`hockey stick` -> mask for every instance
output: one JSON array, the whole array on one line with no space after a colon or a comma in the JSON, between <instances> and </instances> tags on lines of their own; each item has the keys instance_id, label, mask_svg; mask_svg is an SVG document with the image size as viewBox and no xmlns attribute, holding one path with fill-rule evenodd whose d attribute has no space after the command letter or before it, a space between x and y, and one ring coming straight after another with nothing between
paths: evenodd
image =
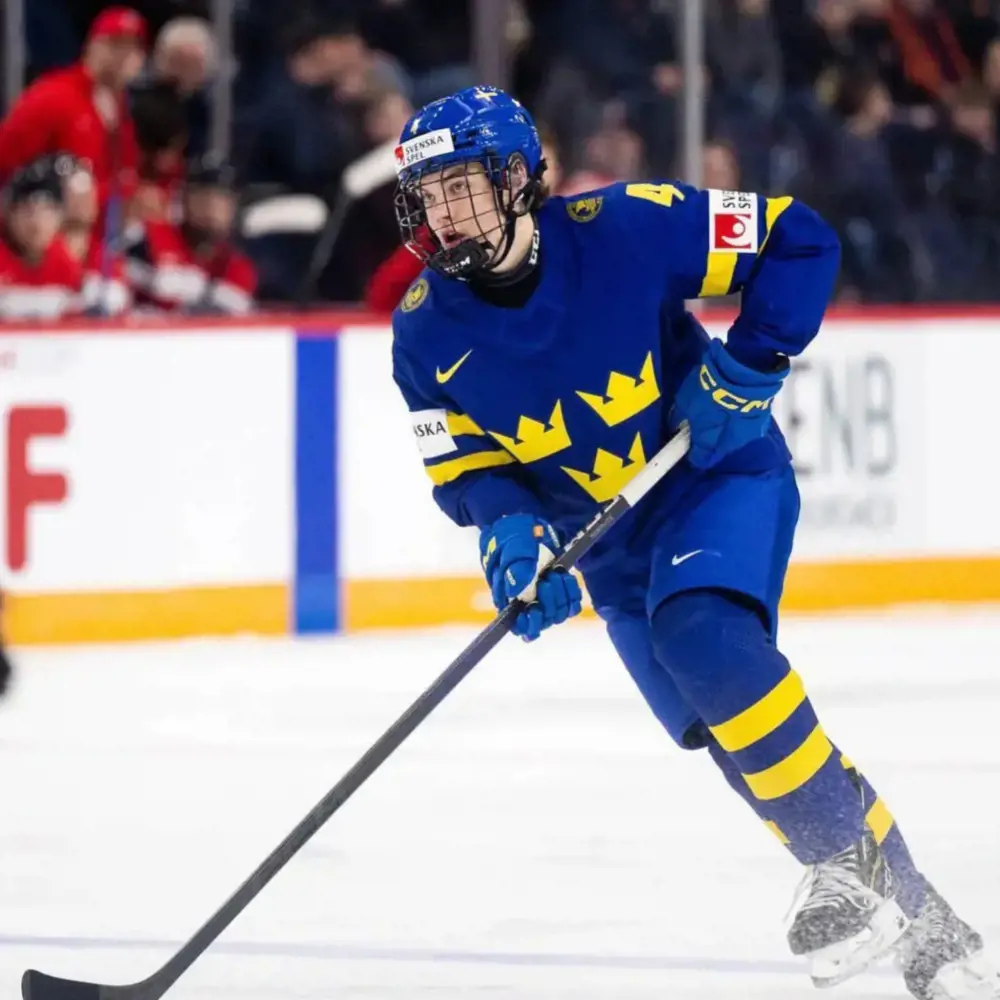
<instances>
[{"instance_id":1,"label":"hockey stick","mask_svg":"<svg viewBox=\"0 0 1000 1000\"><path fill-rule=\"evenodd\" d=\"M22 977L22 1000L158 1000L321 827L429 715L510 630L523 604L515 600L495 618L372 746L188 942L154 974L140 982L124 986L106 985L62 979L28 969ZM686 424L585 527L544 570L568 569L685 456L691 439Z\"/></svg>"}]
</instances>

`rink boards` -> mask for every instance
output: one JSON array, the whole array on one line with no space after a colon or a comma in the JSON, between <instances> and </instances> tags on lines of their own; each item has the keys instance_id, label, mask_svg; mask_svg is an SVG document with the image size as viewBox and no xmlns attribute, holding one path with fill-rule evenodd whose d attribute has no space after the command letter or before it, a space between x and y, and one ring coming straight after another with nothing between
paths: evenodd
<instances>
[{"instance_id":1,"label":"rink boards","mask_svg":"<svg viewBox=\"0 0 1000 1000\"><path fill-rule=\"evenodd\" d=\"M332 314L260 321L0 329L0 585L7 596L6 631L14 642L84 641L239 633L310 633L487 620L490 602L477 572L475 531L456 529L436 508L413 441L409 418L391 378L390 332L384 321ZM1000 361L1000 313L955 314L893 311L834 316L790 376L775 409L795 456L804 507L783 606L790 611L879 607L916 601L959 602L1000 600L1000 543L991 448L995 406L989 375Z\"/></svg>"}]
</instances>

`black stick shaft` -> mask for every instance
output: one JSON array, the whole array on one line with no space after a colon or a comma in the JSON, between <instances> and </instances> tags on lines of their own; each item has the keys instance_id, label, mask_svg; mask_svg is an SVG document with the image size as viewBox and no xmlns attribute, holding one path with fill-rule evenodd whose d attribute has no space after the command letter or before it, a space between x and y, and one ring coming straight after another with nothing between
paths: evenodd
<instances>
[{"instance_id":1,"label":"black stick shaft","mask_svg":"<svg viewBox=\"0 0 1000 1000\"><path fill-rule=\"evenodd\" d=\"M22 979L22 1000L158 1000L235 919L286 864L388 758L510 630L523 604L514 600L489 624L369 749L216 912L164 966L145 981L129 986L99 986L56 979L29 970ZM684 456L690 443L686 427L681 429L631 481L619 496L609 503L563 550L545 570L568 569Z\"/></svg>"}]
</instances>

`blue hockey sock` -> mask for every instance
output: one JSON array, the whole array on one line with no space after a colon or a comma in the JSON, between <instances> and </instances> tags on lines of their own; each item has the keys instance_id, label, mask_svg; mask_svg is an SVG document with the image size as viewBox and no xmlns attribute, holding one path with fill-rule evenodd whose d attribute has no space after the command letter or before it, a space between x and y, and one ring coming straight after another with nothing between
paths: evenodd
<instances>
[{"instance_id":1,"label":"blue hockey sock","mask_svg":"<svg viewBox=\"0 0 1000 1000\"><path fill-rule=\"evenodd\" d=\"M929 883L917 868L906 843L893 816L865 776L859 772L846 756L841 755L841 763L863 801L867 824L880 846L890 869L898 882L896 898L905 914L913 919L919 913L926 899Z\"/></svg>"},{"instance_id":2,"label":"blue hockey sock","mask_svg":"<svg viewBox=\"0 0 1000 1000\"><path fill-rule=\"evenodd\" d=\"M880 846L898 885L896 898L904 912L912 919L919 913L926 899L928 886L927 880L917 868L897 824L882 799L878 796L868 780L835 747L835 751L861 800L866 824ZM747 802L762 821L792 853L796 853L788 835L769 811L766 803L756 799L733 760L705 727L703 741L710 755L732 788Z\"/></svg>"},{"instance_id":3,"label":"blue hockey sock","mask_svg":"<svg viewBox=\"0 0 1000 1000\"><path fill-rule=\"evenodd\" d=\"M667 669L688 704L697 711L742 777L762 817L778 826L792 853L805 864L825 860L859 840L865 821L863 803L838 753L818 722L800 679L771 640L755 607L719 591L699 590L676 594L661 604L652 617L653 644L658 661Z\"/></svg>"}]
</instances>

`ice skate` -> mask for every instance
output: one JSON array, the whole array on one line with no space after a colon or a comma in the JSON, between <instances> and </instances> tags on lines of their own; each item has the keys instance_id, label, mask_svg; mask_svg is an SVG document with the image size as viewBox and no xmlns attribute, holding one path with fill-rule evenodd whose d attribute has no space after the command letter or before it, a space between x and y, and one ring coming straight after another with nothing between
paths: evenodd
<instances>
[{"instance_id":1,"label":"ice skate","mask_svg":"<svg viewBox=\"0 0 1000 1000\"><path fill-rule=\"evenodd\" d=\"M895 886L891 873L872 834L868 832L855 844L826 861L809 866L792 908L794 916L787 936L792 952L807 958L809 971L815 986L826 987L836 985L862 972L896 945L910 923L894 898Z\"/></svg>"},{"instance_id":2,"label":"ice skate","mask_svg":"<svg viewBox=\"0 0 1000 1000\"><path fill-rule=\"evenodd\" d=\"M983 942L979 934L957 917L951 906L930 886L927 901L897 946L897 959L907 987L916 1000L1000 1000L1000 970L983 955Z\"/></svg>"}]
</instances>

